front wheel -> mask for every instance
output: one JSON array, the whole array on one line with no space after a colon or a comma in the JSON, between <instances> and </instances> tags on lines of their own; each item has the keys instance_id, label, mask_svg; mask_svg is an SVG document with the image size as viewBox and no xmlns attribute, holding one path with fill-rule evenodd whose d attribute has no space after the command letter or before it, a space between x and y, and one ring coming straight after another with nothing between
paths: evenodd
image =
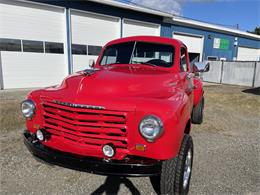
<instances>
[{"instance_id":1,"label":"front wheel","mask_svg":"<svg viewBox=\"0 0 260 195\"><path fill-rule=\"evenodd\" d=\"M157 176L150 177L151 182L155 190L158 194L188 194L189 188L192 169L193 159L193 144L192 137L189 135L185 135L178 155L174 158L169 160L163 161L162 164L161 175Z\"/></svg>"},{"instance_id":2,"label":"front wheel","mask_svg":"<svg viewBox=\"0 0 260 195\"><path fill-rule=\"evenodd\" d=\"M201 124L203 121L204 104L204 97L202 97L198 105L197 105L193 108L191 116L191 120L193 124Z\"/></svg>"}]
</instances>

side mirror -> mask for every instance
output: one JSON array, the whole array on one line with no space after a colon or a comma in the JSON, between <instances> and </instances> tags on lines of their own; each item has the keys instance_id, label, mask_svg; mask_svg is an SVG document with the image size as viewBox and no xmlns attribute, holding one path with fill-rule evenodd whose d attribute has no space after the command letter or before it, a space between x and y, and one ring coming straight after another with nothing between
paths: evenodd
<instances>
[{"instance_id":1,"label":"side mirror","mask_svg":"<svg viewBox=\"0 0 260 195\"><path fill-rule=\"evenodd\" d=\"M208 61L205 61L201 62L195 62L193 66L193 71L194 73L199 72L208 72L210 67L210 63Z\"/></svg>"},{"instance_id":2,"label":"side mirror","mask_svg":"<svg viewBox=\"0 0 260 195\"><path fill-rule=\"evenodd\" d=\"M89 62L89 66L90 68L94 68L95 64L95 60L94 59L90 59Z\"/></svg>"}]
</instances>

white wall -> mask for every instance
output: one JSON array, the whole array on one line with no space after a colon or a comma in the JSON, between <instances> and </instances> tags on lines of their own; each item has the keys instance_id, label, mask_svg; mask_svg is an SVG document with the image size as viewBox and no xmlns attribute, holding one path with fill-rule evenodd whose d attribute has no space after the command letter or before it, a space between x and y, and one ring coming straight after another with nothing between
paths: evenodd
<instances>
[{"instance_id":1,"label":"white wall","mask_svg":"<svg viewBox=\"0 0 260 195\"><path fill-rule=\"evenodd\" d=\"M72 44L90 45L99 46L104 46L108 42L114 39L120 38L121 30L121 25L120 18L113 17L86 12L76 11L72 11L71 14ZM73 72L75 72L89 68L88 63L89 65L89 59L93 59L96 60L99 56L77 55L73 54Z\"/></svg>"},{"instance_id":2,"label":"white wall","mask_svg":"<svg viewBox=\"0 0 260 195\"><path fill-rule=\"evenodd\" d=\"M50 41L57 42L64 42L66 34L65 33L65 24L64 9L58 9L54 8L22 3L16 2L11 5L12 1L7 1L11 4L4 4L0 3L0 37L3 38L21 39L34 40Z\"/></svg>"},{"instance_id":3,"label":"white wall","mask_svg":"<svg viewBox=\"0 0 260 195\"><path fill-rule=\"evenodd\" d=\"M203 56L203 52L204 38L202 37L194 36L186 34L175 34L174 32L173 37L175 39L177 39L181 41L187 46L189 54L190 53L199 53L200 55L200 59L201 61Z\"/></svg>"},{"instance_id":4,"label":"white wall","mask_svg":"<svg viewBox=\"0 0 260 195\"><path fill-rule=\"evenodd\" d=\"M96 63L98 56L94 56L82 55L73 55L73 72L75 72L91 68L89 66L89 60L91 59L95 60Z\"/></svg>"},{"instance_id":5,"label":"white wall","mask_svg":"<svg viewBox=\"0 0 260 195\"><path fill-rule=\"evenodd\" d=\"M236 85L247 86L252 87L254 82L254 87L256 87L260 85L260 69L259 67L260 63L252 62L240 62L216 61L212 61L214 62L210 62L210 71L202 74L202 77L204 81L214 82L219 83ZM223 70L222 67L222 62L223 64ZM221 77L221 72L222 74L222 80ZM255 64L256 66L256 71L255 68ZM254 72L255 74L255 79L254 76Z\"/></svg>"},{"instance_id":6,"label":"white wall","mask_svg":"<svg viewBox=\"0 0 260 195\"><path fill-rule=\"evenodd\" d=\"M249 48L245 47L238 47L237 61L259 61L260 59L260 49Z\"/></svg>"},{"instance_id":7,"label":"white wall","mask_svg":"<svg viewBox=\"0 0 260 195\"><path fill-rule=\"evenodd\" d=\"M221 82L221 76L222 62L220 61L209 61L210 65L210 69L209 72L202 73L202 77L204 81L219 83Z\"/></svg>"},{"instance_id":8,"label":"white wall","mask_svg":"<svg viewBox=\"0 0 260 195\"><path fill-rule=\"evenodd\" d=\"M58 42L64 44L64 54L56 54L25 52L1 51L1 55L4 89L12 88L46 87L50 85L59 84L68 73L68 65L66 51L66 19L64 11L66 9L49 6L45 6L24 2L4 0L0 2L0 38L6 38L24 40L31 40L47 42Z\"/></svg>"},{"instance_id":9,"label":"white wall","mask_svg":"<svg viewBox=\"0 0 260 195\"><path fill-rule=\"evenodd\" d=\"M5 89L16 88L24 88L41 87L45 87L61 83L64 78L67 74L67 67L63 65L65 64L63 55L57 54L28 53L14 52L1 51L1 55L3 76L3 83Z\"/></svg>"},{"instance_id":10,"label":"white wall","mask_svg":"<svg viewBox=\"0 0 260 195\"><path fill-rule=\"evenodd\" d=\"M88 13L72 11L71 13L71 17L72 39L72 43L79 44L93 45L97 45L102 46L113 39L119 38L120 36L120 20L121 19L112 17L99 15Z\"/></svg>"},{"instance_id":11,"label":"white wall","mask_svg":"<svg viewBox=\"0 0 260 195\"><path fill-rule=\"evenodd\" d=\"M142 35L160 36L160 25L156 24L149 23L136 21L127 19L124 19L123 24L123 37L135 36Z\"/></svg>"}]
</instances>

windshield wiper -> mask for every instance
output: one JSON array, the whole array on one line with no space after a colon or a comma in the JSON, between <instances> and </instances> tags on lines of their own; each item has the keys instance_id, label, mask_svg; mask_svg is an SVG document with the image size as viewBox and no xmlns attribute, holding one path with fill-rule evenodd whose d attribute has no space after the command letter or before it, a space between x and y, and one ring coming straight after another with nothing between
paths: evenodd
<instances>
[{"instance_id":1,"label":"windshield wiper","mask_svg":"<svg viewBox=\"0 0 260 195\"><path fill-rule=\"evenodd\" d=\"M147 62L134 61L133 60L131 64L135 63L138 64L142 64L152 66L154 67L158 65Z\"/></svg>"},{"instance_id":2,"label":"windshield wiper","mask_svg":"<svg viewBox=\"0 0 260 195\"><path fill-rule=\"evenodd\" d=\"M156 67L158 65L147 62L140 62L140 64L148 65L151 66Z\"/></svg>"},{"instance_id":3,"label":"windshield wiper","mask_svg":"<svg viewBox=\"0 0 260 195\"><path fill-rule=\"evenodd\" d=\"M104 66L109 66L118 64L122 64L117 62L116 63L112 63L103 65Z\"/></svg>"}]
</instances>

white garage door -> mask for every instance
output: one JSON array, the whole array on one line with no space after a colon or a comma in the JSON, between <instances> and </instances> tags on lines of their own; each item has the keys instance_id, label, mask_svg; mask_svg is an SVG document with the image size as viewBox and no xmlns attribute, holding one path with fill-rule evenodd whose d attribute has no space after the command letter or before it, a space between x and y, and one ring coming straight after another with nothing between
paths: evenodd
<instances>
[{"instance_id":1,"label":"white garage door","mask_svg":"<svg viewBox=\"0 0 260 195\"><path fill-rule=\"evenodd\" d=\"M238 47L238 51L237 58L238 61L259 61L260 59L260 49L249 48L245 47Z\"/></svg>"},{"instance_id":2,"label":"white garage door","mask_svg":"<svg viewBox=\"0 0 260 195\"><path fill-rule=\"evenodd\" d=\"M203 50L204 38L202 36L198 35L192 35L179 33L175 32L173 35L173 38L181 41L187 46L189 54L190 53L199 54L200 58L200 60L202 60Z\"/></svg>"},{"instance_id":3,"label":"white garage door","mask_svg":"<svg viewBox=\"0 0 260 195\"><path fill-rule=\"evenodd\" d=\"M1 25L0 30L0 46L3 81L4 88L20 88L43 87L60 83L67 74L68 72L64 53L65 51L64 45L65 39L65 22L64 9L19 2L15 1L1 1L0 6L0 21Z\"/></svg>"},{"instance_id":4,"label":"white garage door","mask_svg":"<svg viewBox=\"0 0 260 195\"><path fill-rule=\"evenodd\" d=\"M96 60L102 47L108 42L114 39L120 38L120 33L121 35L120 28L120 18L102 15L98 15L93 13L89 13L77 11L72 11L71 14L72 41L73 66L73 70L74 72L88 68L89 59L93 59Z\"/></svg>"},{"instance_id":5,"label":"white garage door","mask_svg":"<svg viewBox=\"0 0 260 195\"><path fill-rule=\"evenodd\" d=\"M123 37L136 36L141 35L145 35L160 36L160 25L156 24L150 23L141 22L127 19L124 19L123 24Z\"/></svg>"}]
</instances>

